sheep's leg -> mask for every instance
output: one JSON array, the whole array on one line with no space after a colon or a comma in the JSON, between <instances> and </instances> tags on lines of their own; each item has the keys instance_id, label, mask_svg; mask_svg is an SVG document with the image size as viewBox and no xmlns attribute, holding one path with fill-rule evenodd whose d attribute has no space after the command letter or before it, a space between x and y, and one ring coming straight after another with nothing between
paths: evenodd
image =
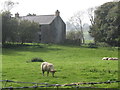
<instances>
[{"instance_id":1,"label":"sheep's leg","mask_svg":"<svg viewBox=\"0 0 120 90\"><path fill-rule=\"evenodd\" d=\"M54 77L54 72L52 72L52 76Z\"/></svg>"},{"instance_id":2,"label":"sheep's leg","mask_svg":"<svg viewBox=\"0 0 120 90\"><path fill-rule=\"evenodd\" d=\"M45 72L43 69L42 74L44 77L44 72Z\"/></svg>"},{"instance_id":3,"label":"sheep's leg","mask_svg":"<svg viewBox=\"0 0 120 90\"><path fill-rule=\"evenodd\" d=\"M49 75L49 71L47 71L47 77Z\"/></svg>"}]
</instances>

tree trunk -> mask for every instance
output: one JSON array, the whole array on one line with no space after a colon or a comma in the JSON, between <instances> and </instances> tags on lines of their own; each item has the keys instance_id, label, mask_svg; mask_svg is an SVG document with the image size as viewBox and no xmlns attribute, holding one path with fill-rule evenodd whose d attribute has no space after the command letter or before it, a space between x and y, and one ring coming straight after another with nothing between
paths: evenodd
<instances>
[{"instance_id":1,"label":"tree trunk","mask_svg":"<svg viewBox=\"0 0 120 90\"><path fill-rule=\"evenodd\" d=\"M83 36L83 44L85 44L85 40Z\"/></svg>"}]
</instances>

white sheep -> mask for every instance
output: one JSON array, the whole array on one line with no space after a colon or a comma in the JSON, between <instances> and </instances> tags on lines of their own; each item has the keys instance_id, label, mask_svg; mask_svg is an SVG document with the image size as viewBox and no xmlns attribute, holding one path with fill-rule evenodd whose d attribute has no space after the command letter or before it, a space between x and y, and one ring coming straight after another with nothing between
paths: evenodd
<instances>
[{"instance_id":1,"label":"white sheep","mask_svg":"<svg viewBox=\"0 0 120 90\"><path fill-rule=\"evenodd\" d=\"M118 60L118 58L116 57L114 57L113 60Z\"/></svg>"},{"instance_id":2,"label":"white sheep","mask_svg":"<svg viewBox=\"0 0 120 90\"><path fill-rule=\"evenodd\" d=\"M49 72L51 72L53 77L54 77L54 73L56 72L54 69L54 65L52 63L44 62L42 63L41 64L41 68L43 76L44 76L44 72L47 71L47 77L49 74Z\"/></svg>"},{"instance_id":3,"label":"white sheep","mask_svg":"<svg viewBox=\"0 0 120 90\"><path fill-rule=\"evenodd\" d=\"M118 58L116 57L111 57L107 60L118 60Z\"/></svg>"},{"instance_id":4,"label":"white sheep","mask_svg":"<svg viewBox=\"0 0 120 90\"><path fill-rule=\"evenodd\" d=\"M113 60L113 58L111 57L109 58L107 59L109 60Z\"/></svg>"},{"instance_id":5,"label":"white sheep","mask_svg":"<svg viewBox=\"0 0 120 90\"><path fill-rule=\"evenodd\" d=\"M103 57L102 60L108 60L108 57Z\"/></svg>"}]
</instances>

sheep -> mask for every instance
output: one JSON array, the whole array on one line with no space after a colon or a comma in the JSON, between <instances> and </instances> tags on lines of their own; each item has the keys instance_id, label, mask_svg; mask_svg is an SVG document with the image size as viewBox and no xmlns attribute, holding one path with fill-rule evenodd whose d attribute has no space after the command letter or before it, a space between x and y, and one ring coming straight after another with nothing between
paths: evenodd
<instances>
[{"instance_id":1,"label":"sheep","mask_svg":"<svg viewBox=\"0 0 120 90\"><path fill-rule=\"evenodd\" d=\"M116 57L114 58L112 59L114 60L118 60L118 58Z\"/></svg>"},{"instance_id":2,"label":"sheep","mask_svg":"<svg viewBox=\"0 0 120 90\"><path fill-rule=\"evenodd\" d=\"M102 60L118 60L118 58L116 57L103 57Z\"/></svg>"},{"instance_id":3,"label":"sheep","mask_svg":"<svg viewBox=\"0 0 120 90\"><path fill-rule=\"evenodd\" d=\"M102 60L108 60L108 57L103 57Z\"/></svg>"},{"instance_id":4,"label":"sheep","mask_svg":"<svg viewBox=\"0 0 120 90\"><path fill-rule=\"evenodd\" d=\"M109 60L113 60L113 58L111 57L109 58L107 59Z\"/></svg>"},{"instance_id":5,"label":"sheep","mask_svg":"<svg viewBox=\"0 0 120 90\"><path fill-rule=\"evenodd\" d=\"M47 77L49 74L49 72L51 72L53 77L54 77L54 72L55 74L56 70L54 70L54 65L52 63L45 62L41 63L42 76L43 75L44 77L44 72L47 71Z\"/></svg>"},{"instance_id":6,"label":"sheep","mask_svg":"<svg viewBox=\"0 0 120 90\"><path fill-rule=\"evenodd\" d=\"M112 60L118 60L118 58L117 57L113 57Z\"/></svg>"}]
</instances>

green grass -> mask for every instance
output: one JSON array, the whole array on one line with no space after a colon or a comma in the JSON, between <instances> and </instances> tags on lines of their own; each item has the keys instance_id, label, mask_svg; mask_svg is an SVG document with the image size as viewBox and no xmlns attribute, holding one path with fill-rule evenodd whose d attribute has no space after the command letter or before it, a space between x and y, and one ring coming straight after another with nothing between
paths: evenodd
<instances>
[{"instance_id":1,"label":"green grass","mask_svg":"<svg viewBox=\"0 0 120 90\"><path fill-rule=\"evenodd\" d=\"M40 83L59 84L67 84L77 82L102 82L106 81L111 80L111 81L118 80L118 61L109 61L101 60L103 56L104 58L105 56L114 57L118 57L118 53L116 49L102 48L95 48L97 49L91 48L87 48L75 46L52 45L46 45L42 44L39 46L28 46L12 48L3 48L2 63L3 67L2 65L3 72L2 70L2 79L5 80L11 80L25 82L35 82ZM52 77L52 75L50 73L48 77L46 76L42 76L41 69L40 71L40 66L41 62L33 62L27 63L26 61L30 60L36 57L42 58L45 61L53 63L57 72L55 73L55 77ZM112 83L114 84L91 85L92 87L107 88L117 88L118 86L118 84L117 83ZM11 86L15 87L22 86L30 86L30 84L21 84L7 83L6 87L7 86ZM4 84L3 82L3 86L4 88Z\"/></svg>"}]
</instances>

